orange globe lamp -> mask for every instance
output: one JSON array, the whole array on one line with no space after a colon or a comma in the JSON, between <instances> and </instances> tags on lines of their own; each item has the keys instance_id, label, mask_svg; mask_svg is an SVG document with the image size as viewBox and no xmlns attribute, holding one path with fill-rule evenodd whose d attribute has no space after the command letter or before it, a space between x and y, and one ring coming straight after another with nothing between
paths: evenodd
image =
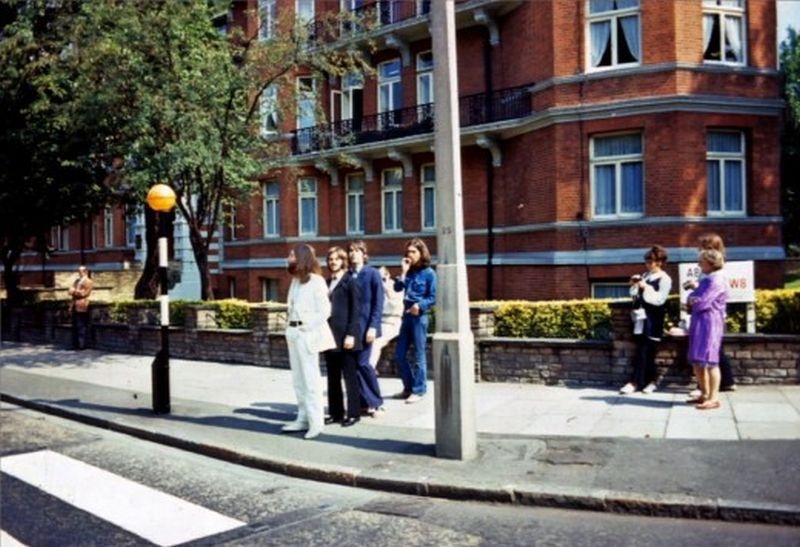
<instances>
[{"instance_id":1,"label":"orange globe lamp","mask_svg":"<svg viewBox=\"0 0 800 547\"><path fill-rule=\"evenodd\" d=\"M168 185L159 183L151 187L146 198L147 203L154 211L161 212L169 212L174 207L176 200L176 194Z\"/></svg>"}]
</instances>

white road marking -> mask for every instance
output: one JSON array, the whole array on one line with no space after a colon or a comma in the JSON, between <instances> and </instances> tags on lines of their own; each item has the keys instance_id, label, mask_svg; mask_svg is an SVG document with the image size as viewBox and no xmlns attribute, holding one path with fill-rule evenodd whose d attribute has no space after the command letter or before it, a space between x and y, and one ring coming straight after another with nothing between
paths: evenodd
<instances>
[{"instance_id":1,"label":"white road marking","mask_svg":"<svg viewBox=\"0 0 800 547\"><path fill-rule=\"evenodd\" d=\"M26 545L20 542L15 538L3 530L0 530L0 546L5 547L27 547Z\"/></svg>"},{"instance_id":2,"label":"white road marking","mask_svg":"<svg viewBox=\"0 0 800 547\"><path fill-rule=\"evenodd\" d=\"M43 450L0 458L0 469L5 473L34 486L78 508L91 513L128 531L159 545L174 545L216 534L246 525L246 523L230 518L169 494L164 493L98 468L49 450Z\"/></svg>"}]
</instances>

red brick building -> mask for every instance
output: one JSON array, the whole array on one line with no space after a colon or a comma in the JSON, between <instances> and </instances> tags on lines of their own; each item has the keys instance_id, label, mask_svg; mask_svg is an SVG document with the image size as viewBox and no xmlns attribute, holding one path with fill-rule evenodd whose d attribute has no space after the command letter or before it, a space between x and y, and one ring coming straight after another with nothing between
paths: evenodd
<instances>
[{"instance_id":1,"label":"red brick building","mask_svg":"<svg viewBox=\"0 0 800 547\"><path fill-rule=\"evenodd\" d=\"M697 236L711 230L724 236L731 260L755 260L757 287L776 287L783 283L779 170L782 110L776 54L776 9L774 0L501 0L456 1L457 43L465 230L470 299L550 299L613 295L633 272L643 271L642 254L653 243L664 245L671 255L667 270L677 278L676 263L695 261ZM296 111L276 116L265 102L264 133L286 139L291 151L285 169L263 174L260 195L236 208L234 222L225 230L218 257L217 296L252 300L283 299L288 280L283 270L288 249L298 241L310 242L322 256L329 246L363 238L369 246L371 263L396 267L408 237L423 236L436 254L436 186L433 146L434 105L428 0L251 0L235 3L234 23L244 22L252 32L271 32L270 21L288 9L311 22L329 10L356 10L379 24L370 34L376 49L370 58L376 74L363 78L296 79L301 99ZM303 107L303 92L321 98L325 121ZM245 8L262 17L247 19Z\"/></svg>"}]
</instances>

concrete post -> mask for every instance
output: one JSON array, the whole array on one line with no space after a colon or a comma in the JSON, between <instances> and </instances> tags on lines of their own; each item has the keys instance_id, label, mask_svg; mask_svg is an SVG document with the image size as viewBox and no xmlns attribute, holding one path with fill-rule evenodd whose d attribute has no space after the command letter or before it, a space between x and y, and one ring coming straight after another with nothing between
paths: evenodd
<instances>
[{"instance_id":1,"label":"concrete post","mask_svg":"<svg viewBox=\"0 0 800 547\"><path fill-rule=\"evenodd\" d=\"M435 432L437 457L465 460L475 458L477 451L474 392L474 341L470 326L469 306L464 244L460 142L460 127L458 115L458 100L454 0L442 0L431 3L435 120L434 146L437 187L437 278L436 331L433 336L433 362L435 378Z\"/></svg>"}]
</instances>

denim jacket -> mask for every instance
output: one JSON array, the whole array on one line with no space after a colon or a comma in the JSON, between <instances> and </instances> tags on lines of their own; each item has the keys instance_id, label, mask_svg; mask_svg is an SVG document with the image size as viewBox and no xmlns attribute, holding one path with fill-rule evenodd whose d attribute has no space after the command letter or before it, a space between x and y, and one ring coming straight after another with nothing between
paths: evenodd
<instances>
[{"instance_id":1,"label":"denim jacket","mask_svg":"<svg viewBox=\"0 0 800 547\"><path fill-rule=\"evenodd\" d=\"M395 279L395 291L405 291L404 298L404 308L406 310L415 304L418 304L422 313L427 313L435 303L436 299L436 290L437 280L435 271L429 267L418 270L409 270L404 281L399 278Z\"/></svg>"}]
</instances>

